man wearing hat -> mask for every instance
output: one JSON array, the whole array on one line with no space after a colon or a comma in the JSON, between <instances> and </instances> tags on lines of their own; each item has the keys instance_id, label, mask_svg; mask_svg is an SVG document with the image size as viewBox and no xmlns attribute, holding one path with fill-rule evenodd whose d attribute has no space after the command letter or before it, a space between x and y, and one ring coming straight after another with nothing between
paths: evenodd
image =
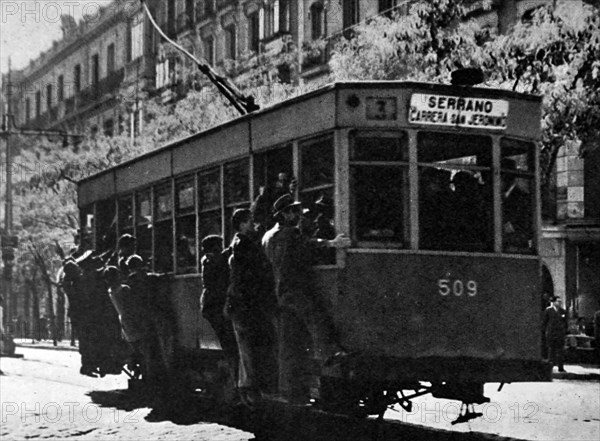
<instances>
[{"instance_id":1,"label":"man wearing hat","mask_svg":"<svg viewBox=\"0 0 600 441\"><path fill-rule=\"evenodd\" d=\"M231 244L232 255L229 259L230 273L230 286L228 291L226 309L232 321L239 352L238 386L241 400L249 406L255 405L263 393L272 393L274 388L277 368L274 352L274 329L273 322L276 303L273 292L273 282L270 266L260 246L254 239L256 235L252 212L247 209L236 209L232 217L232 226L236 232Z\"/></svg>"},{"instance_id":2,"label":"man wearing hat","mask_svg":"<svg viewBox=\"0 0 600 441\"><path fill-rule=\"evenodd\" d=\"M308 239L303 237L298 225L300 218L301 203L297 202L289 193L280 197L274 204L275 219L278 223L263 236L262 245L272 266L279 309L279 391L287 399L294 402L306 403L309 398L309 388L303 378L303 371L308 363L307 353L315 343L320 347L333 354L341 351L332 321L323 305L313 285L313 277L311 265L311 251L308 245ZM336 246L344 241L338 238L327 242L331 246ZM316 330L312 340L310 332L311 324L315 324Z\"/></svg>"}]
</instances>

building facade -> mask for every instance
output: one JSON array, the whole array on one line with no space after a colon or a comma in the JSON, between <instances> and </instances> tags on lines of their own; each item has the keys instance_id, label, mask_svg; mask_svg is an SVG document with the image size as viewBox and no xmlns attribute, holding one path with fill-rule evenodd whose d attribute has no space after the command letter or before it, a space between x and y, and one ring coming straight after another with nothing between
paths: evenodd
<instances>
[{"instance_id":1,"label":"building facade","mask_svg":"<svg viewBox=\"0 0 600 441\"><path fill-rule=\"evenodd\" d=\"M142 118L136 107L136 92L141 101L141 92L153 84L154 66L154 36L140 7L132 8L132 3L116 1L98 10L96 15L86 17L78 23L70 16L61 17L62 22L63 38L23 69L11 73L13 111L17 125L24 128L65 130L74 133L80 133L88 129L94 132L101 131L110 135L135 128Z\"/></svg>"}]
</instances>

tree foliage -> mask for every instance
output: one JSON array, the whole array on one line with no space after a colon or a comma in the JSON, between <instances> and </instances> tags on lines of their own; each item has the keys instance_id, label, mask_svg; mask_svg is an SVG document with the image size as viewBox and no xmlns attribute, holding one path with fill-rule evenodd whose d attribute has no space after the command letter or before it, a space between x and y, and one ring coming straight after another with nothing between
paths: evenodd
<instances>
[{"instance_id":1,"label":"tree foliage","mask_svg":"<svg viewBox=\"0 0 600 441\"><path fill-rule=\"evenodd\" d=\"M542 145L543 172L546 179L550 176L559 149L566 144L582 144L582 154L600 144L600 12L595 6L563 1L556 10L541 8L535 13L530 21L518 23L505 35L497 35L466 16L460 0L435 0L413 4L409 16L377 17L356 28L353 38L339 42L330 64L333 80L405 80L439 82L448 82L450 72L458 68L471 67L482 68L488 79L486 86L516 90L543 96Z\"/></svg>"}]
</instances>

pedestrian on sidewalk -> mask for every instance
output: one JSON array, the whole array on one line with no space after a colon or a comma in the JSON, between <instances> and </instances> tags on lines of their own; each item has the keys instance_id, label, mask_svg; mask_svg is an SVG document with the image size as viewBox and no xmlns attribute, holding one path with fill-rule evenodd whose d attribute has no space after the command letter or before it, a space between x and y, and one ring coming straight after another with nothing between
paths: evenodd
<instances>
[{"instance_id":1,"label":"pedestrian on sidewalk","mask_svg":"<svg viewBox=\"0 0 600 441\"><path fill-rule=\"evenodd\" d=\"M561 306L563 301L558 297L554 295L551 299L551 305L544 311L543 324L544 331L548 348L548 357L553 366L558 365L559 372L565 372L564 365L564 348L567 325L566 312Z\"/></svg>"}]
</instances>

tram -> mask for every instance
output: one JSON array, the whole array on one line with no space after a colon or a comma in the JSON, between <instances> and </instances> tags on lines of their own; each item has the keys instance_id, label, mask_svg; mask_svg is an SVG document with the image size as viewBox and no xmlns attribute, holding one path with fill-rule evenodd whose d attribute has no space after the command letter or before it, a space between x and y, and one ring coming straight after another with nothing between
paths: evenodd
<instances>
[{"instance_id":1,"label":"tram","mask_svg":"<svg viewBox=\"0 0 600 441\"><path fill-rule=\"evenodd\" d=\"M235 208L248 207L262 188L273 186L281 172L297 177L296 197L309 209L322 196L333 200L333 227L350 238L350 246L336 249L327 259L315 262L314 270L317 288L350 354L336 366L326 366L318 348L313 351L315 361L310 372L319 380L321 399L333 405L355 405L370 413L380 413L385 406L398 403L408 409L412 398L427 393L472 404L485 402L482 385L489 382L511 383L550 380L550 367L541 359L539 298L541 266L538 250L540 219L539 168L541 98L503 90L408 82L348 82L336 83L183 139L82 180L77 186L83 243L100 252L115 248L117 237L128 232L137 238L137 251L156 273L172 273L170 299L177 318L177 340L182 351L201 366L219 358L219 344L212 329L199 313L201 239L210 234L221 234L226 242L233 237L229 220Z\"/></svg>"}]
</instances>

